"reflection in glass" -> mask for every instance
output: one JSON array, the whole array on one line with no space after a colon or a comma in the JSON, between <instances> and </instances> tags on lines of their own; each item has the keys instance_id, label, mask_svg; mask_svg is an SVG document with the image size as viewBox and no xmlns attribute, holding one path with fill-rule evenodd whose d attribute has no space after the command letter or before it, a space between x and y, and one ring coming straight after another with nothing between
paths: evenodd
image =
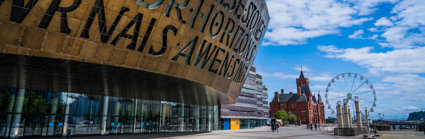
<instances>
[{"instance_id":1,"label":"reflection in glass","mask_svg":"<svg viewBox=\"0 0 425 139\"><path fill-rule=\"evenodd\" d=\"M122 98L107 96L101 96L62 92L43 91L0 87L0 136L6 138L40 136L64 136L68 134L73 135L96 135L119 134L142 133L173 132L180 132L203 131L217 130L219 126L218 106L193 105L162 101Z\"/></svg>"}]
</instances>

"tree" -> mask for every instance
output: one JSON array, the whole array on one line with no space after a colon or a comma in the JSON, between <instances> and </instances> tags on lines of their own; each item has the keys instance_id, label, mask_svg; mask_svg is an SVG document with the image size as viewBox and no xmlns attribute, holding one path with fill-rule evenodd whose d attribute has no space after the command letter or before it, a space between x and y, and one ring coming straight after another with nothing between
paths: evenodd
<instances>
[{"instance_id":1,"label":"tree","mask_svg":"<svg viewBox=\"0 0 425 139\"><path fill-rule=\"evenodd\" d=\"M326 118L326 123L334 123L338 120L334 117L330 117Z\"/></svg>"},{"instance_id":2,"label":"tree","mask_svg":"<svg viewBox=\"0 0 425 139\"><path fill-rule=\"evenodd\" d=\"M292 123L296 123L297 119L297 116L293 114L291 114L290 117L290 121L292 121Z\"/></svg>"},{"instance_id":3,"label":"tree","mask_svg":"<svg viewBox=\"0 0 425 139\"><path fill-rule=\"evenodd\" d=\"M288 116L285 110L281 109L283 110L280 110L275 113L275 117L278 119L281 119L283 121L287 121L287 116Z\"/></svg>"}]
</instances>

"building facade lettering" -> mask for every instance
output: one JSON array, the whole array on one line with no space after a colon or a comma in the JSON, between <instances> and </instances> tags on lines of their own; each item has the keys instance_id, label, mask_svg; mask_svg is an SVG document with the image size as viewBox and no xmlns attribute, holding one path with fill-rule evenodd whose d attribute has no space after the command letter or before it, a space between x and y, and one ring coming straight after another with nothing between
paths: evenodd
<instances>
[{"instance_id":1,"label":"building facade lettering","mask_svg":"<svg viewBox=\"0 0 425 139\"><path fill-rule=\"evenodd\" d=\"M239 92L245 79L250 66L254 59L266 29L269 19L266 5L264 1L246 0L157 0L91 0L87 1L77 0L5 0L0 2L0 10L2 14L0 18L0 23L2 27L0 43L2 44L1 53L46 57L109 65L149 71L167 75L179 77L210 86L234 99L239 95L231 92ZM203 79L207 73L211 79ZM8 51L18 48L22 51Z\"/></svg>"}]
</instances>

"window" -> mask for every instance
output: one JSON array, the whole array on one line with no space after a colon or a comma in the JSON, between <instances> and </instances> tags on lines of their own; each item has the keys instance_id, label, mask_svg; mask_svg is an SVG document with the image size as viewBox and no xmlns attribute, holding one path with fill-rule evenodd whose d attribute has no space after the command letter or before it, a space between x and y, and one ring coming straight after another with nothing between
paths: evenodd
<instances>
[{"instance_id":1,"label":"window","mask_svg":"<svg viewBox=\"0 0 425 139\"><path fill-rule=\"evenodd\" d=\"M280 106L281 110L282 108L286 109L286 104L281 104Z\"/></svg>"},{"instance_id":2,"label":"window","mask_svg":"<svg viewBox=\"0 0 425 139\"><path fill-rule=\"evenodd\" d=\"M296 104L292 104L292 108L296 108Z\"/></svg>"}]
</instances>

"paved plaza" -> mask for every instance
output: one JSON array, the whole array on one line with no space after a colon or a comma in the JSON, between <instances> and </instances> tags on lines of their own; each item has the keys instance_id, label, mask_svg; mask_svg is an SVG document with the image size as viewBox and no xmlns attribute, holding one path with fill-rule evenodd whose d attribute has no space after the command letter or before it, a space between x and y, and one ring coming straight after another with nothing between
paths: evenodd
<instances>
[{"instance_id":1,"label":"paved plaza","mask_svg":"<svg viewBox=\"0 0 425 139\"><path fill-rule=\"evenodd\" d=\"M149 134L123 135L110 135L105 137L109 138L119 138L134 139L157 138L180 139L231 139L235 138L244 139L258 139L256 138L274 139L282 138L289 139L317 139L340 138L361 138L359 137L347 137L335 136L331 134L333 133L322 131L313 131L305 129L305 126L292 126L280 128L280 132L271 132L270 127L264 126L265 127L260 127L253 129L229 130L223 130L201 133L171 133ZM87 136L83 137L71 137L78 139L95 139L100 138L98 139L104 138L104 136Z\"/></svg>"},{"instance_id":2,"label":"paved plaza","mask_svg":"<svg viewBox=\"0 0 425 139\"><path fill-rule=\"evenodd\" d=\"M290 126L288 127L284 127L279 129L279 132L271 132L270 127L261 127L253 129L231 130L218 131L214 131L209 133L189 135L185 136L170 137L170 138L181 139L196 139L194 138L211 139L217 138L221 139L232 138L255 139L259 138L274 139L280 138L297 139L316 139L339 138L343 138L338 136L333 136L332 133L323 131L313 131L305 129L305 126Z\"/></svg>"}]
</instances>

